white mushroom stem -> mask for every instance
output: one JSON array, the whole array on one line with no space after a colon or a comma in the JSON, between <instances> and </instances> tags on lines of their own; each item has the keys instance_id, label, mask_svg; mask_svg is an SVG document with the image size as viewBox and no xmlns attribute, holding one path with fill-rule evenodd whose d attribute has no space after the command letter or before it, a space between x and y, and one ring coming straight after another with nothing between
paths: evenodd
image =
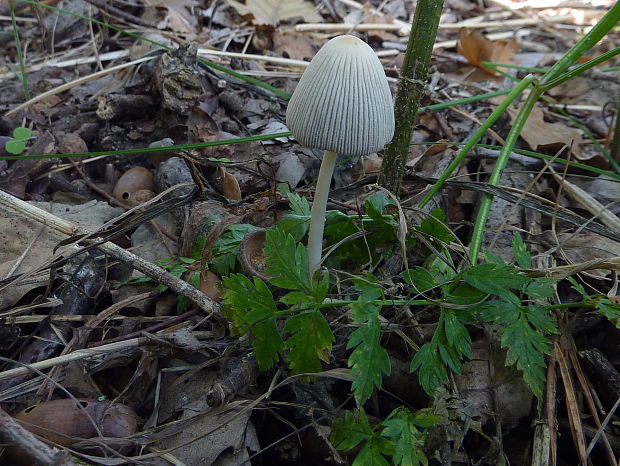
<instances>
[{"instance_id":1,"label":"white mushroom stem","mask_svg":"<svg viewBox=\"0 0 620 466\"><path fill-rule=\"evenodd\" d=\"M324 154L318 177L314 198L311 211L311 221L309 231L308 245L309 267L310 277L319 268L321 261L323 236L325 221L325 215L327 203L331 181L337 158L337 153L326 149Z\"/></svg>"}]
</instances>

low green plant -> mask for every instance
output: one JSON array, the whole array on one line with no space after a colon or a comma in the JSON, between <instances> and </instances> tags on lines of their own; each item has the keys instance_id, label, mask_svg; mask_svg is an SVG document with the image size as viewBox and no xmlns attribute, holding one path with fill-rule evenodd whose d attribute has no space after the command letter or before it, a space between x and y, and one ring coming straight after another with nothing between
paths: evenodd
<instances>
[{"instance_id":1,"label":"low green plant","mask_svg":"<svg viewBox=\"0 0 620 466\"><path fill-rule=\"evenodd\" d=\"M427 458L423 450L424 442L428 434L428 429L438 423L441 418L433 414L425 412L413 413L405 407L398 407L385 420L375 426L371 426L367 416L362 408L346 412L344 418L336 421L332 424L332 432L331 439L338 450L350 450L363 443L352 464L356 466L367 465L387 466L393 464L416 466L429 464ZM391 464L388 459L392 460Z\"/></svg>"},{"instance_id":2,"label":"low green plant","mask_svg":"<svg viewBox=\"0 0 620 466\"><path fill-rule=\"evenodd\" d=\"M25 149L26 144L28 140L32 137L32 130L28 128L24 127L18 127L13 130L12 139L8 140L5 145L6 151L12 154L18 155L22 153Z\"/></svg>"},{"instance_id":3,"label":"low green plant","mask_svg":"<svg viewBox=\"0 0 620 466\"><path fill-rule=\"evenodd\" d=\"M410 246L419 241L426 258L423 264L403 271L400 276L409 287L406 296L390 299L377 279L371 273L343 274L349 287L343 297L331 294L330 275L324 270L313 278L309 275L307 251L302 242L309 220L309 208L305 199L293 193L287 193L291 203L292 212L267 231L264 250L269 279L265 281L235 273L223 278L225 311L239 332L251 334L254 353L261 369L266 370L284 361L293 374L310 374L320 372L329 361L334 338L333 322L345 314L353 330L347 337L349 375L352 381L351 389L358 410L349 412L335 424L332 440L339 449L348 450L364 442L354 464L369 464L369 457L378 464L387 464L388 458L395 464L427 464L422 450L410 446L423 444L425 428L431 425L428 417L415 415L401 407L376 427L370 426L362 408L391 371L390 357L383 345L383 310L406 305L415 313L415 305L434 306L437 310L437 323L432 339L416 351L409 369L418 376L422 387L431 397L448 381L450 372L459 373L463 362L473 356L468 326L486 323L496 329L506 356L505 365L514 365L537 397L542 398L545 381L545 358L551 351L552 338L558 333L553 312L556 308L589 307L620 325L620 306L603 296L590 296L574 282L584 298L582 302L552 305L545 302L554 295L557 280L528 276L521 271L532 268L532 259L520 234L515 235L513 242L514 265L487 251L485 263L457 267L446 244L456 239L445 223L445 215L437 209L416 228L416 234L405 242ZM351 216L331 211L327 217L327 244L337 245L329 259L336 266L346 263L353 269L374 260L389 257L400 243L397 238L398 222L389 212L392 201L380 192L365 200L365 215ZM238 245L241 236L232 229L214 250L231 254L223 245ZM372 253L349 245L358 241L374 241ZM410 457L404 458L400 445L401 435L408 437ZM341 226L346 233L335 233ZM352 232L363 232L362 238ZM351 251L363 256L355 258Z\"/></svg>"}]
</instances>

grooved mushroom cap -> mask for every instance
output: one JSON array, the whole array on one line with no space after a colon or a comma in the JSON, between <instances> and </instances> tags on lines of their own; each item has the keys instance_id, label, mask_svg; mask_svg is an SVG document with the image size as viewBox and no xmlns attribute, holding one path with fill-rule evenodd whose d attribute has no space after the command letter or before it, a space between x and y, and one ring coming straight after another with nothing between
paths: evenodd
<instances>
[{"instance_id":1,"label":"grooved mushroom cap","mask_svg":"<svg viewBox=\"0 0 620 466\"><path fill-rule=\"evenodd\" d=\"M373 49L357 37L349 35L343 35L332 39L323 46L313 58L300 80L288 104L286 123L295 138L303 145L314 148L328 150L347 155L366 155L382 149L386 143L390 141L394 132L394 117L392 97L383 68Z\"/></svg>"}]
</instances>

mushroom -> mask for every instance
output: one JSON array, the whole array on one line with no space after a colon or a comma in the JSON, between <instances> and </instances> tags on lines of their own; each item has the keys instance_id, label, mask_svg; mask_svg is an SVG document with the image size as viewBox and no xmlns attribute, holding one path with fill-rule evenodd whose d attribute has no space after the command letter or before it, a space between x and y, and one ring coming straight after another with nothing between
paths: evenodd
<instances>
[{"instance_id":1,"label":"mushroom","mask_svg":"<svg viewBox=\"0 0 620 466\"><path fill-rule=\"evenodd\" d=\"M371 47L355 36L343 35L332 39L321 48L312 60L300 80L288 104L286 123L296 140L305 146L325 150L317 182L311 213L308 247L310 274L314 273L320 266L326 206L332 177L338 153L350 156L366 155L379 151L392 138L394 131L394 117L392 97L382 65Z\"/></svg>"}]
</instances>

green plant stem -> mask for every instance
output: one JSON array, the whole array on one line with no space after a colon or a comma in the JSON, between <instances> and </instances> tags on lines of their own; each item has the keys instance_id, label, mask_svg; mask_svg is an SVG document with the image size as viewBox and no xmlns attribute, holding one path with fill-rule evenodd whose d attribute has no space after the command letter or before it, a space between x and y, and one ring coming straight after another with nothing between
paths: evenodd
<instances>
[{"instance_id":1,"label":"green plant stem","mask_svg":"<svg viewBox=\"0 0 620 466\"><path fill-rule=\"evenodd\" d=\"M503 145L488 182L489 185L496 186L499 184L503 171L509 159L510 154L519 136L521 131L527 120L539 97L542 92L538 90L531 92L524 104L520 110ZM485 193L481 199L469 249L469 256L472 264L477 263L478 255L479 254L488 215L493 198L492 195Z\"/></svg>"},{"instance_id":2,"label":"green plant stem","mask_svg":"<svg viewBox=\"0 0 620 466\"><path fill-rule=\"evenodd\" d=\"M16 51L19 63L20 69L20 76L19 78L22 84L25 100L30 100L30 95L27 78L26 77L26 70L17 24L15 16L14 7L14 0L8 0L9 14L10 14L13 31L13 35L15 43Z\"/></svg>"},{"instance_id":3,"label":"green plant stem","mask_svg":"<svg viewBox=\"0 0 620 466\"><path fill-rule=\"evenodd\" d=\"M44 158L90 157L112 155L135 155L158 152L171 152L184 150L218 146L238 144L257 141L267 140L290 136L291 132L278 133L245 137L207 142L160 147L150 148L141 148L111 151L65 154L44 154L5 156L0 157L0 160L37 159Z\"/></svg>"},{"instance_id":4,"label":"green plant stem","mask_svg":"<svg viewBox=\"0 0 620 466\"><path fill-rule=\"evenodd\" d=\"M395 103L395 110L396 124L394 137L386 149L378 180L378 184L397 194L403 176L413 129L415 122L420 100L428 79L428 67L443 5L443 0L418 0L414 16L406 53L400 73L400 78Z\"/></svg>"},{"instance_id":5,"label":"green plant stem","mask_svg":"<svg viewBox=\"0 0 620 466\"><path fill-rule=\"evenodd\" d=\"M516 87L512 89L506 97L468 141L463 147L459 153L451 163L446 168L442 175L425 196L418 204L420 208L426 205L441 188L445 182L468 154L472 148L508 107L534 80L533 75L528 75L522 79Z\"/></svg>"},{"instance_id":6,"label":"green plant stem","mask_svg":"<svg viewBox=\"0 0 620 466\"><path fill-rule=\"evenodd\" d=\"M620 89L616 94L616 100L617 98L616 107L616 111L614 127L613 134L613 138L610 147L610 156L615 162L620 164Z\"/></svg>"},{"instance_id":7,"label":"green plant stem","mask_svg":"<svg viewBox=\"0 0 620 466\"><path fill-rule=\"evenodd\" d=\"M311 217L308 238L308 247L309 269L311 277L320 265L321 259L323 236L325 221L325 214L331 181L337 158L337 153L332 151L326 150L324 154L320 169L311 210Z\"/></svg>"}]
</instances>

